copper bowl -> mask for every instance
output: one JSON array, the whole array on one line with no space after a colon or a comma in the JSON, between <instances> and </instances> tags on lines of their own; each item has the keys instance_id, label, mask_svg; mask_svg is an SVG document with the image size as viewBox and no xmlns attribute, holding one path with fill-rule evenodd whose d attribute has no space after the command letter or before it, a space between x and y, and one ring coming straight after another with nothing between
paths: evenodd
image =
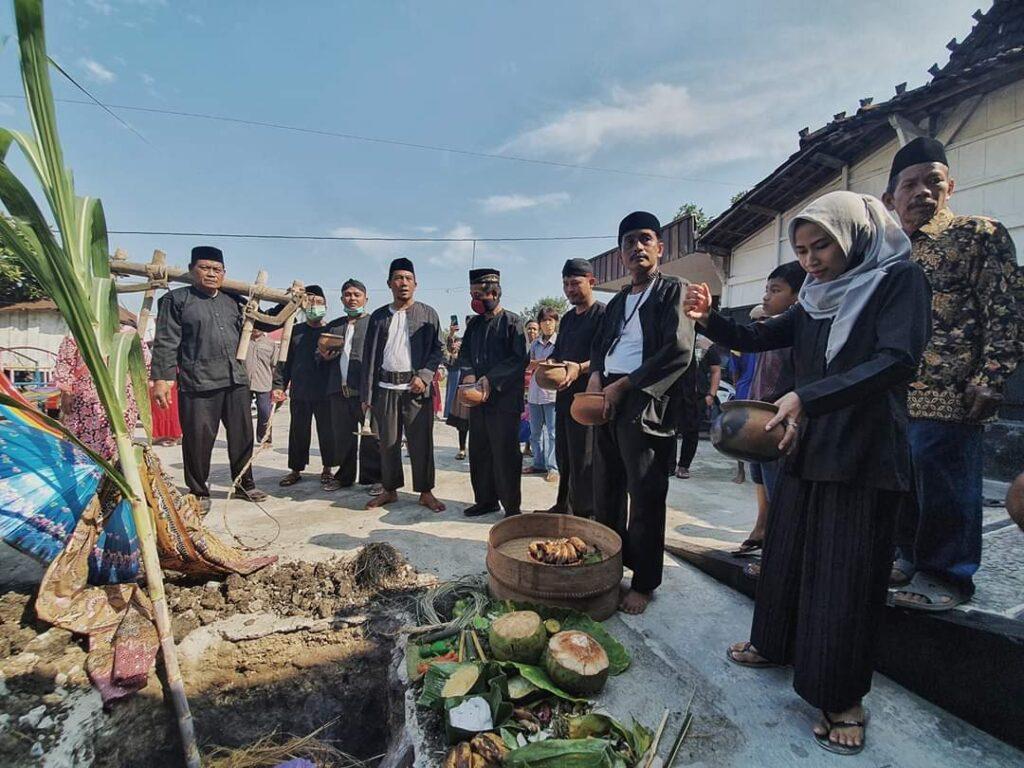
<instances>
[{"instance_id":1,"label":"copper bowl","mask_svg":"<svg viewBox=\"0 0 1024 768\"><path fill-rule=\"evenodd\" d=\"M320 334L317 343L320 352L323 356L344 348L345 336L325 332Z\"/></svg>"},{"instance_id":2,"label":"copper bowl","mask_svg":"<svg viewBox=\"0 0 1024 768\"><path fill-rule=\"evenodd\" d=\"M777 406L771 403L749 400L731 400L722 405L720 414L711 425L710 434L711 443L717 450L725 455L738 460L757 462L770 462L779 458L781 454L778 447L785 433L785 427L780 422L771 431L765 432L765 426L778 411Z\"/></svg>"},{"instance_id":3,"label":"copper bowl","mask_svg":"<svg viewBox=\"0 0 1024 768\"><path fill-rule=\"evenodd\" d=\"M538 363L534 373L534 379L540 388L551 391L557 390L567 377L567 373L568 367L566 363L546 360Z\"/></svg>"},{"instance_id":4,"label":"copper bowl","mask_svg":"<svg viewBox=\"0 0 1024 768\"><path fill-rule=\"evenodd\" d=\"M478 383L458 385L457 395L459 402L468 407L473 407L482 404L485 400L484 392L482 386Z\"/></svg>"},{"instance_id":5,"label":"copper bowl","mask_svg":"<svg viewBox=\"0 0 1024 768\"><path fill-rule=\"evenodd\" d=\"M570 412L573 419L582 425L595 426L606 424L607 420L604 415L605 398L604 393L589 393L585 392L575 394L571 406Z\"/></svg>"}]
</instances>

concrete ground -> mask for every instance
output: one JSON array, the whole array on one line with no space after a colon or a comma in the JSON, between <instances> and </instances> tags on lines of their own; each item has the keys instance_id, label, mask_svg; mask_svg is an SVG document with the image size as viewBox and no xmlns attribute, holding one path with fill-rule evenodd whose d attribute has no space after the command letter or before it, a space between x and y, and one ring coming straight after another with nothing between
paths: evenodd
<instances>
[{"instance_id":1,"label":"concrete ground","mask_svg":"<svg viewBox=\"0 0 1024 768\"><path fill-rule=\"evenodd\" d=\"M728 643L746 638L752 611L751 601L686 564L666 556L664 583L646 614L636 617L618 615L607 622L608 629L628 647L634 658L633 668L610 682L600 703L621 720L633 715L653 728L666 708L673 712L665 737L670 741L692 692L696 717L680 763L699 766L832 766L836 764L910 768L1024 766L1024 755L878 675L865 702L871 714L866 750L860 756L845 761L818 748L809 732L816 713L794 694L788 669L748 670L727 662L724 652ZM281 489L276 482L287 470L287 408L276 417L274 445L257 457L255 474L258 485L273 496L262 508L241 501L224 502L229 479L224 440L218 440L213 459L214 504L206 523L230 543L227 527L250 545L270 541L267 550L287 560L318 560L349 553L368 541L387 541L399 548L417 569L444 578L485 571L486 534L498 515L470 520L460 513L472 500L467 463L456 461L455 431L438 422L435 431L438 495L449 507L439 515L418 506L410 492L384 511L363 509L368 496L361 487L330 494L320 491L318 453L303 482ZM702 442L691 481L671 480L669 535L684 535L714 542L741 542L753 520L753 489L729 482L733 466ZM546 508L553 503L557 487L536 476L523 477L524 510ZM0 554L0 583L37 578L9 549ZM181 482L180 448L157 448L167 470Z\"/></svg>"}]
</instances>

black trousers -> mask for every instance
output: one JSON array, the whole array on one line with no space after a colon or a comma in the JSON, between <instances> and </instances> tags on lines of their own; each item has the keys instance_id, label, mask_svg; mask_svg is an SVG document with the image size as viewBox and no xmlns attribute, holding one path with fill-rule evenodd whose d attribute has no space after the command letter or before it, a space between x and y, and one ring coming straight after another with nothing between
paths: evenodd
<instances>
[{"instance_id":1,"label":"black trousers","mask_svg":"<svg viewBox=\"0 0 1024 768\"><path fill-rule=\"evenodd\" d=\"M226 430L231 479L237 478L253 455L253 425L251 415L251 395L247 385L234 385L228 387L202 392L179 391L178 407L182 431L182 450L185 479L189 492L198 497L209 497L208 484L212 452L221 422ZM238 486L245 489L254 488L254 483L250 467L239 480Z\"/></svg>"},{"instance_id":2,"label":"black trousers","mask_svg":"<svg viewBox=\"0 0 1024 768\"><path fill-rule=\"evenodd\" d=\"M506 513L520 512L521 502L522 457L519 446L520 414L501 410L495 407L484 404L470 409L469 454L471 480L475 503L489 505L500 503Z\"/></svg>"},{"instance_id":3,"label":"black trousers","mask_svg":"<svg viewBox=\"0 0 1024 768\"><path fill-rule=\"evenodd\" d=\"M358 395L347 397L340 392L330 395L329 400L332 430L334 439L334 463L339 467L334 476L343 486L348 487L355 483L358 469L359 484L367 485L380 482L380 450L378 438L374 436L361 436L357 434L362 428L364 420L361 403L361 399ZM375 429L375 423L370 426Z\"/></svg>"},{"instance_id":4,"label":"black trousers","mask_svg":"<svg viewBox=\"0 0 1024 768\"><path fill-rule=\"evenodd\" d=\"M576 516L592 518L594 514L594 474L595 428L579 424L570 415L571 399L563 399L556 402L556 460L560 473L556 506Z\"/></svg>"},{"instance_id":5,"label":"black trousers","mask_svg":"<svg viewBox=\"0 0 1024 768\"><path fill-rule=\"evenodd\" d=\"M689 469L697 450L699 442L699 432L695 430L691 431L683 432L680 435L679 453L677 466ZM670 465L670 470L674 468Z\"/></svg>"},{"instance_id":6,"label":"black trousers","mask_svg":"<svg viewBox=\"0 0 1024 768\"><path fill-rule=\"evenodd\" d=\"M386 491L394 491L404 486L404 475L401 452L403 432L407 438L413 477L413 491L420 493L432 490L435 484L435 470L433 446L433 426L434 418L431 392L429 388L419 396L407 390L395 390L378 387L373 394L373 410L380 439L380 471L381 483Z\"/></svg>"},{"instance_id":7,"label":"black trousers","mask_svg":"<svg viewBox=\"0 0 1024 768\"><path fill-rule=\"evenodd\" d=\"M632 589L649 593L661 584L662 578L666 516L666 500L669 483L666 470L674 453L674 438L645 434L638 419L631 420L620 415L607 424L595 428L594 493L595 519L616 531L622 539L624 564L633 570ZM619 413L630 411L628 398ZM629 391L627 398L642 396L637 391Z\"/></svg>"},{"instance_id":8,"label":"black trousers","mask_svg":"<svg viewBox=\"0 0 1024 768\"><path fill-rule=\"evenodd\" d=\"M854 705L870 690L877 634L882 618L891 566L896 515L911 500L908 493L879 490L852 484L803 481L784 473L780 478L770 506L750 640L761 655L775 663L793 665L795 691L812 706L828 711L842 711Z\"/></svg>"},{"instance_id":9,"label":"black trousers","mask_svg":"<svg viewBox=\"0 0 1024 768\"><path fill-rule=\"evenodd\" d=\"M312 421L315 417L322 466L328 469L336 464L334 457L334 441L329 400L325 398L318 400L290 400L291 420L289 430L288 453L288 465L291 470L299 472L303 471L309 463Z\"/></svg>"}]
</instances>

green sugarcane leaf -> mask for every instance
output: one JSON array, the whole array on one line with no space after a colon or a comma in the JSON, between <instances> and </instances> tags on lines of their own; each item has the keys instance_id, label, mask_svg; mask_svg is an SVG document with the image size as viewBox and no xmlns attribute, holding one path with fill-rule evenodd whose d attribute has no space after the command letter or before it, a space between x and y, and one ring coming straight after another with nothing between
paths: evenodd
<instances>
[{"instance_id":1,"label":"green sugarcane leaf","mask_svg":"<svg viewBox=\"0 0 1024 768\"><path fill-rule=\"evenodd\" d=\"M57 420L53 419L35 407L0 392L0 404L8 407L27 412L40 419L49 427L61 433L66 439L74 444L98 464L127 498L133 498L134 494L120 470L110 462L87 446L76 436Z\"/></svg>"}]
</instances>

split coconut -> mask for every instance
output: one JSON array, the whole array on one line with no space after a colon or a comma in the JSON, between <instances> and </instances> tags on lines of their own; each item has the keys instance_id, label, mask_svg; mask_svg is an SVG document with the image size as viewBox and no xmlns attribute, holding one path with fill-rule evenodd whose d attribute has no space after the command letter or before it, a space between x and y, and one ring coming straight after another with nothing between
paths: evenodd
<instances>
[{"instance_id":1,"label":"split coconut","mask_svg":"<svg viewBox=\"0 0 1024 768\"><path fill-rule=\"evenodd\" d=\"M566 691L576 695L594 695L602 690L609 674L609 659L603 647L590 635L578 630L567 630L554 635L548 642L546 650L543 655L543 665L548 675L554 683Z\"/></svg>"},{"instance_id":2,"label":"split coconut","mask_svg":"<svg viewBox=\"0 0 1024 768\"><path fill-rule=\"evenodd\" d=\"M495 619L490 628L489 641L493 657L499 661L510 661L525 664L536 665L544 650L548 635L547 630L539 615L532 611L514 611Z\"/></svg>"}]
</instances>

